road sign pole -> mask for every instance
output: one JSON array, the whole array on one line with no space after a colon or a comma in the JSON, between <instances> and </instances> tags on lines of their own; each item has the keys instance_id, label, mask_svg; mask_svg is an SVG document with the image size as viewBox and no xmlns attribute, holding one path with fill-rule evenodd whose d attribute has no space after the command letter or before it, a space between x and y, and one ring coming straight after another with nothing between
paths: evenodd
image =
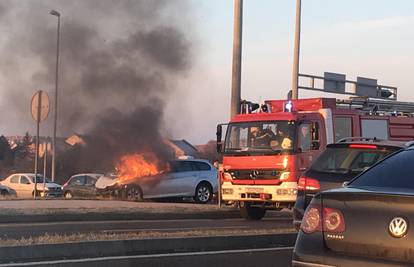
<instances>
[{"instance_id":1,"label":"road sign pole","mask_svg":"<svg viewBox=\"0 0 414 267\"><path fill-rule=\"evenodd\" d=\"M33 197L36 198L37 192L37 179L39 159L40 125L40 123L46 119L49 113L49 98L47 93L40 90L34 94L31 101L31 112L32 116L36 123L36 138L35 161L35 166L34 171L35 175L34 184Z\"/></svg>"},{"instance_id":2,"label":"road sign pole","mask_svg":"<svg viewBox=\"0 0 414 267\"><path fill-rule=\"evenodd\" d=\"M43 179L43 197L46 198L46 192L45 187L47 172L47 154L48 154L47 150L48 146L49 138L47 138L44 144L45 144L45 148L43 160L44 160Z\"/></svg>"},{"instance_id":3,"label":"road sign pole","mask_svg":"<svg viewBox=\"0 0 414 267\"><path fill-rule=\"evenodd\" d=\"M35 200L36 199L37 193L37 176L38 170L39 150L39 145L40 129L41 111L42 105L41 107L42 101L42 91L40 91L38 92L37 107L37 115L36 122L37 132L36 136L35 163L34 174L35 172L34 183L34 192L33 196Z\"/></svg>"}]
</instances>

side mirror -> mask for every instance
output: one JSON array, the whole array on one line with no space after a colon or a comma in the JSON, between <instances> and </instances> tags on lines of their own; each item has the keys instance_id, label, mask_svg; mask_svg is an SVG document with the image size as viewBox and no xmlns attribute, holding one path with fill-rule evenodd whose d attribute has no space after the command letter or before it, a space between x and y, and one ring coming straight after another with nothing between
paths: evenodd
<instances>
[{"instance_id":1,"label":"side mirror","mask_svg":"<svg viewBox=\"0 0 414 267\"><path fill-rule=\"evenodd\" d=\"M342 187L347 187L349 183L349 181L345 181L344 183L343 181Z\"/></svg>"},{"instance_id":2,"label":"side mirror","mask_svg":"<svg viewBox=\"0 0 414 267\"><path fill-rule=\"evenodd\" d=\"M216 148L218 153L221 153L222 151L222 126L220 123L218 126L217 124L216 139Z\"/></svg>"}]
</instances>

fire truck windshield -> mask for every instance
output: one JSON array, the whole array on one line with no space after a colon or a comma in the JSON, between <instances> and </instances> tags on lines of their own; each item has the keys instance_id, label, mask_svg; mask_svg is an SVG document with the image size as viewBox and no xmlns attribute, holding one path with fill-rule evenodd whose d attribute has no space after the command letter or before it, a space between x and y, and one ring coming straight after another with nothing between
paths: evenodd
<instances>
[{"instance_id":1,"label":"fire truck windshield","mask_svg":"<svg viewBox=\"0 0 414 267\"><path fill-rule=\"evenodd\" d=\"M267 155L293 151L294 138L296 129L294 121L263 121L259 122L253 122L233 123L229 124L226 136L224 154L244 154L248 155L252 154Z\"/></svg>"}]
</instances>

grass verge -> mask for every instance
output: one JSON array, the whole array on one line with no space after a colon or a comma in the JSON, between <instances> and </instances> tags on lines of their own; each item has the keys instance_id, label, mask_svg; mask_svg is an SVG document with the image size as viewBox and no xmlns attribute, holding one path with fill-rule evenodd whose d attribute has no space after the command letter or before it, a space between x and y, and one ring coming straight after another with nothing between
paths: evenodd
<instances>
[{"instance_id":1,"label":"grass verge","mask_svg":"<svg viewBox=\"0 0 414 267\"><path fill-rule=\"evenodd\" d=\"M64 235L56 235L46 234L41 236L17 239L0 239L0 247L25 246L41 244L50 244L69 243L78 242L99 241L122 240L137 240L157 238L177 238L196 237L219 236L253 235L266 234L277 234L296 233L295 229L291 228L281 228L277 229L231 230L194 230L175 232L125 232L109 233L105 232L89 233L75 233Z\"/></svg>"}]
</instances>

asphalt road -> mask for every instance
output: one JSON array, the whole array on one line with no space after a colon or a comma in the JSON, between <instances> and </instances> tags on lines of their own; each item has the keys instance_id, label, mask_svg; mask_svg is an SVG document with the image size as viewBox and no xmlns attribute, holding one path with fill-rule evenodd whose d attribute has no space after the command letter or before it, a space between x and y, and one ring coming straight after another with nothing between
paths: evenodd
<instances>
[{"instance_id":1,"label":"asphalt road","mask_svg":"<svg viewBox=\"0 0 414 267\"><path fill-rule=\"evenodd\" d=\"M174 253L143 255L118 256L94 258L87 258L71 260L63 260L34 262L30 262L14 264L0 264L0 267L7 266L85 266L110 267L115 266L119 267L128 266L137 266L156 267L160 266L179 267L211 267L215 266L226 267L284 267L291 266L292 247L279 247L275 248L264 248L252 249L230 250L211 251L201 252Z\"/></svg>"},{"instance_id":2,"label":"asphalt road","mask_svg":"<svg viewBox=\"0 0 414 267\"><path fill-rule=\"evenodd\" d=\"M145 243L144 250L140 252L127 252L113 253L113 245L106 253L76 257L60 257L47 261L43 259L22 259L19 264L7 263L0 266L126 266L206 266L210 267L215 266L291 266L291 260L293 241L262 246L261 244L270 244L267 237L263 237L263 242L253 242L249 245L234 244L226 242L230 238L225 235L242 235L241 240L246 240L245 234L255 234L255 230L272 232L276 229L292 229L291 213L287 211L281 212L269 212L262 221L247 221L238 217L225 217L230 210L222 210L210 205L173 204L153 203L125 203L101 201L8 201L0 203L0 210L7 214L11 222L0 223L0 239L16 239L39 236L47 234L96 233L174 233L180 236L182 232L201 231L203 236L208 232L220 231L215 247L208 247L205 242L201 243L196 242L182 250L176 248L185 245L180 242L170 251L156 251L148 252L148 243ZM140 212L132 219L104 219L115 211L123 213L131 210ZM25 220L33 215L42 216L55 221L44 221L32 222ZM99 214L104 210L102 218L92 220L86 215ZM61 219L68 211L72 216L72 221L66 221ZM174 214L185 213L192 216L183 218L174 217ZM209 212L212 217L200 217L196 214L201 215ZM165 247L166 242L161 239L160 247ZM186 236L182 235L186 244L188 240ZM80 250L77 245L74 250ZM53 214L49 213L53 208Z\"/></svg>"},{"instance_id":3,"label":"asphalt road","mask_svg":"<svg viewBox=\"0 0 414 267\"><path fill-rule=\"evenodd\" d=\"M39 236L46 234L95 233L123 233L132 232L136 233L155 232L171 232L194 231L200 231L217 230L224 231L229 230L233 231L266 230L266 229L273 230L277 228L287 229L292 227L292 222L291 217L286 214L269 216L260 221L247 221L241 218L231 219L190 219L168 220L127 220L105 221L82 221L60 222L24 223L0 223L0 238L10 238L15 239Z\"/></svg>"}]
</instances>

